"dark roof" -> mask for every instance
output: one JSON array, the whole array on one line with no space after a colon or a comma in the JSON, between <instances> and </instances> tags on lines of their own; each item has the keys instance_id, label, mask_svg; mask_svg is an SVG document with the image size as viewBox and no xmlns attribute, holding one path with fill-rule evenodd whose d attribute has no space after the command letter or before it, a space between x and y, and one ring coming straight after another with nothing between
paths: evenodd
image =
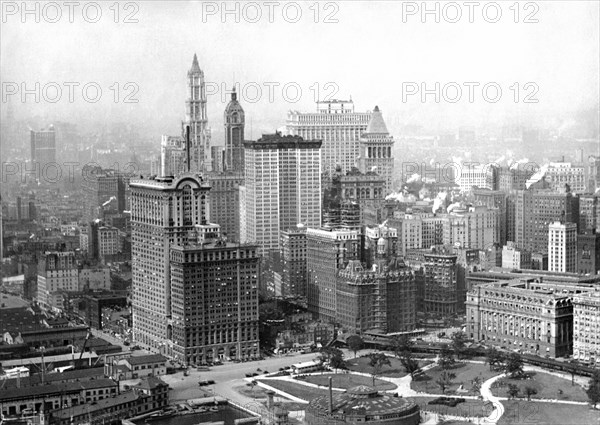
<instances>
[{"instance_id":1,"label":"dark roof","mask_svg":"<svg viewBox=\"0 0 600 425\"><path fill-rule=\"evenodd\" d=\"M6 388L0 390L0 402L17 399L29 399L37 397L48 396L52 394L69 394L78 393L83 390L116 387L117 385L113 380L104 378L92 380L71 382L41 385L18 388Z\"/></svg>"},{"instance_id":2,"label":"dark roof","mask_svg":"<svg viewBox=\"0 0 600 425\"><path fill-rule=\"evenodd\" d=\"M46 374L44 379L46 383L60 382L95 379L98 378L104 378L104 367L92 368L66 371L61 373L50 373ZM24 377L20 378L20 387L40 385L41 383L41 374L35 374L28 377ZM6 379L3 388L17 388L17 378L12 378L10 379Z\"/></svg>"},{"instance_id":3,"label":"dark roof","mask_svg":"<svg viewBox=\"0 0 600 425\"><path fill-rule=\"evenodd\" d=\"M63 419L67 419L71 417L77 417L98 411L104 410L113 407L128 403L137 400L140 396L132 391L128 391L116 396L102 399L93 403L87 403L59 410L52 413L52 417Z\"/></svg>"},{"instance_id":4,"label":"dark roof","mask_svg":"<svg viewBox=\"0 0 600 425\"><path fill-rule=\"evenodd\" d=\"M376 396L378 393L378 391L371 387L364 385L360 385L347 390L347 393L353 396L366 396L364 395L372 396Z\"/></svg>"},{"instance_id":5,"label":"dark roof","mask_svg":"<svg viewBox=\"0 0 600 425\"><path fill-rule=\"evenodd\" d=\"M149 377L142 379L142 380L139 384L135 385L135 388L146 389L150 390L163 386L168 386L168 384L167 384L159 378L154 376L149 376Z\"/></svg>"},{"instance_id":6,"label":"dark roof","mask_svg":"<svg viewBox=\"0 0 600 425\"><path fill-rule=\"evenodd\" d=\"M70 333L75 332L83 332L88 330L90 328L87 326L69 326L71 327L59 328L50 328L34 330L26 331L20 333L23 337L27 336L45 334L53 334L51 333L58 334L68 332Z\"/></svg>"},{"instance_id":7,"label":"dark roof","mask_svg":"<svg viewBox=\"0 0 600 425\"><path fill-rule=\"evenodd\" d=\"M418 407L415 403L404 398L394 397L390 394L381 394L372 388L367 386L360 386L350 389L344 393L334 394L332 398L333 414L337 414L374 416L414 411L418 412ZM329 416L329 395L317 397L310 401L307 411L318 416Z\"/></svg>"},{"instance_id":8,"label":"dark roof","mask_svg":"<svg viewBox=\"0 0 600 425\"><path fill-rule=\"evenodd\" d=\"M18 308L6 308L0 309L0 331L3 335L6 332L16 335L20 332L29 331L37 329L43 329L44 327L41 322L43 317L36 314L34 312L30 307L20 307Z\"/></svg>"},{"instance_id":9,"label":"dark roof","mask_svg":"<svg viewBox=\"0 0 600 425\"><path fill-rule=\"evenodd\" d=\"M127 358L127 362L132 365L137 365L151 363L157 363L166 362L167 358L162 355L158 354L152 354L150 355L134 356Z\"/></svg>"}]
</instances>

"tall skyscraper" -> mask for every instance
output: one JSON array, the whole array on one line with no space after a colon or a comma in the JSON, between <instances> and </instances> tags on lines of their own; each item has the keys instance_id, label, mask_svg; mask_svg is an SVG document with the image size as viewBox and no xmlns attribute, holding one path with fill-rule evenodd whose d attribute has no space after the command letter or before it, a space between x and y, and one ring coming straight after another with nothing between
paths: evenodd
<instances>
[{"instance_id":1,"label":"tall skyscraper","mask_svg":"<svg viewBox=\"0 0 600 425\"><path fill-rule=\"evenodd\" d=\"M323 218L324 222L334 227L341 224L341 217L343 209L352 203L355 204L359 211L359 222L364 224L367 209L371 208L375 209L379 207L383 204L385 197L384 191L385 183L385 179L373 172L361 173L357 168L353 168L352 170L344 174L341 172L336 172L329 178L324 178L323 213Z\"/></svg>"},{"instance_id":2,"label":"tall skyscraper","mask_svg":"<svg viewBox=\"0 0 600 425\"><path fill-rule=\"evenodd\" d=\"M424 310L428 313L445 317L457 313L459 301L459 292L457 277L457 255L447 253L443 252L439 253L434 252L430 254L425 254L425 267Z\"/></svg>"},{"instance_id":3,"label":"tall skyscraper","mask_svg":"<svg viewBox=\"0 0 600 425\"><path fill-rule=\"evenodd\" d=\"M205 84L204 73L200 68L196 54L194 54L192 66L187 75L187 85L188 95L186 101L186 112L185 119L182 123L182 136L171 136L163 135L161 142L161 176L175 176L186 171L188 151L186 145L186 132L189 127L191 145L189 150L190 162L190 170L194 172L203 172L210 171L213 166L211 158L211 132L208 126L206 89Z\"/></svg>"},{"instance_id":4,"label":"tall skyscraper","mask_svg":"<svg viewBox=\"0 0 600 425\"><path fill-rule=\"evenodd\" d=\"M378 106L376 105L366 130L362 134L360 138L360 168L363 173L373 171L385 179L385 193L388 194L392 191L392 184L394 163L394 159L392 155L392 147L394 143L393 137L390 136Z\"/></svg>"},{"instance_id":5,"label":"tall skyscraper","mask_svg":"<svg viewBox=\"0 0 600 425\"><path fill-rule=\"evenodd\" d=\"M210 222L219 224L221 229L221 233L229 241L240 241L240 216L239 193L239 188L244 182L243 175L236 173L216 173L208 176L211 188L210 197Z\"/></svg>"},{"instance_id":6,"label":"tall skyscraper","mask_svg":"<svg viewBox=\"0 0 600 425\"><path fill-rule=\"evenodd\" d=\"M594 194L579 195L579 226L578 231L581 233L588 231L599 229L600 217L599 195Z\"/></svg>"},{"instance_id":7,"label":"tall skyscraper","mask_svg":"<svg viewBox=\"0 0 600 425\"><path fill-rule=\"evenodd\" d=\"M554 222L549 225L548 246L548 270L555 272L570 272L575 273L577 270L577 225L574 223L568 223Z\"/></svg>"},{"instance_id":8,"label":"tall skyscraper","mask_svg":"<svg viewBox=\"0 0 600 425\"><path fill-rule=\"evenodd\" d=\"M188 95L186 102L186 118L182 128L185 133L186 126L190 126L191 149L190 149L192 168L193 171L207 171L210 166L210 148L211 134L208 125L207 109L206 107L207 101L205 85L204 73L200 68L196 54L194 54L192 66L187 75Z\"/></svg>"},{"instance_id":9,"label":"tall skyscraper","mask_svg":"<svg viewBox=\"0 0 600 425\"><path fill-rule=\"evenodd\" d=\"M135 340L167 355L173 355L171 289L169 251L172 244L183 245L191 240L197 240L197 232L213 233L218 230L218 225L209 225L208 220L208 199L210 186L198 175L191 173L185 173L175 177L159 177L152 179L138 179L130 181L131 193L132 254L132 279L133 334Z\"/></svg>"},{"instance_id":10,"label":"tall skyscraper","mask_svg":"<svg viewBox=\"0 0 600 425\"><path fill-rule=\"evenodd\" d=\"M49 164L52 164L56 162L56 133L53 125L49 125L48 129L38 131L30 130L31 163L34 164L38 178L44 175L45 171L44 167Z\"/></svg>"},{"instance_id":11,"label":"tall skyscraper","mask_svg":"<svg viewBox=\"0 0 600 425\"><path fill-rule=\"evenodd\" d=\"M173 246L171 250L171 275L172 333L173 357L187 365L197 365L225 358L238 359L251 359L259 356L258 317L258 294L260 258L257 254L257 246L228 243L217 238L212 240L205 239L184 245Z\"/></svg>"},{"instance_id":12,"label":"tall skyscraper","mask_svg":"<svg viewBox=\"0 0 600 425\"><path fill-rule=\"evenodd\" d=\"M323 140L322 157L322 169L324 173L333 174L338 166L344 174L356 166L360 152L359 140L363 132L367 129L371 116L371 112L355 112L353 100L329 100L317 102L317 112L306 113L295 111L289 111L287 119L287 134L296 135L308 140L313 139L319 139Z\"/></svg>"},{"instance_id":13,"label":"tall skyscraper","mask_svg":"<svg viewBox=\"0 0 600 425\"><path fill-rule=\"evenodd\" d=\"M575 223L579 223L579 198L568 192L561 193L550 190L540 190L530 189L522 191L517 191L515 195L515 241L518 247L523 248L533 253L537 252L546 253L548 248L548 225L556 221Z\"/></svg>"},{"instance_id":14,"label":"tall skyscraper","mask_svg":"<svg viewBox=\"0 0 600 425\"><path fill-rule=\"evenodd\" d=\"M584 274L597 274L600 270L600 233L596 233L595 229L583 231L577 235L577 273Z\"/></svg>"},{"instance_id":15,"label":"tall skyscraper","mask_svg":"<svg viewBox=\"0 0 600 425\"><path fill-rule=\"evenodd\" d=\"M263 254L270 250L278 250L280 231L292 228L301 223L308 227L319 227L321 223L321 140L305 140L298 136L284 136L277 133L272 135L265 135L256 142L245 141L245 183L240 189L240 225L241 241L257 243Z\"/></svg>"},{"instance_id":16,"label":"tall skyscraper","mask_svg":"<svg viewBox=\"0 0 600 425\"><path fill-rule=\"evenodd\" d=\"M225 138L225 165L226 171L243 173L244 167L244 156L243 149L245 121L245 116L244 111L237 98L237 94L234 88L231 94L231 99L226 108L224 114Z\"/></svg>"},{"instance_id":17,"label":"tall skyscraper","mask_svg":"<svg viewBox=\"0 0 600 425\"><path fill-rule=\"evenodd\" d=\"M82 183L85 194L83 219L88 223L98 218L104 219L102 212L103 208L108 208L108 204L112 204L118 213L122 213L128 206L127 193L129 189L129 185L130 175L120 171L111 169L102 169L101 167L85 166L83 172L85 177Z\"/></svg>"},{"instance_id":18,"label":"tall skyscraper","mask_svg":"<svg viewBox=\"0 0 600 425\"><path fill-rule=\"evenodd\" d=\"M287 230L281 232L281 245L280 249L282 265L282 292L284 296L306 297L307 269L307 259L306 246L307 242L306 235L306 227L302 226L296 228Z\"/></svg>"},{"instance_id":19,"label":"tall skyscraper","mask_svg":"<svg viewBox=\"0 0 600 425\"><path fill-rule=\"evenodd\" d=\"M184 137L163 135L161 141L161 167L158 175L165 176L173 176L185 171L187 160L187 156L186 143Z\"/></svg>"},{"instance_id":20,"label":"tall skyscraper","mask_svg":"<svg viewBox=\"0 0 600 425\"><path fill-rule=\"evenodd\" d=\"M498 220L497 224L498 230L499 244L503 246L506 244L508 231L507 230L507 223L508 197L506 192L502 191L496 191L484 189L473 189L472 193L476 204L487 206L489 208L497 208L498 212L497 216ZM514 222L512 223L513 229L511 234L514 234Z\"/></svg>"},{"instance_id":21,"label":"tall skyscraper","mask_svg":"<svg viewBox=\"0 0 600 425\"><path fill-rule=\"evenodd\" d=\"M359 260L359 233L354 230L346 230L316 229L308 228L307 233L307 255L308 273L307 296L308 310L318 319L332 322L336 320L336 295L336 283L339 270L344 269L350 260Z\"/></svg>"}]
</instances>

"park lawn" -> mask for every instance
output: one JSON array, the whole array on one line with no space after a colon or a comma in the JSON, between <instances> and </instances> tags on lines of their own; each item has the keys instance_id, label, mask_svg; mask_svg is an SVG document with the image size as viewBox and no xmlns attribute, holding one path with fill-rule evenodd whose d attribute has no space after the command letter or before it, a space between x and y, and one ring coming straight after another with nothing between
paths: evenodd
<instances>
[{"instance_id":1,"label":"park lawn","mask_svg":"<svg viewBox=\"0 0 600 425\"><path fill-rule=\"evenodd\" d=\"M508 400L502 402L505 408L505 414L498 420L498 425L515 425L519 424L538 425L591 425L598 424L600 420L600 410L592 410L589 405L574 405L544 402L528 402L524 400L514 401Z\"/></svg>"},{"instance_id":2,"label":"park lawn","mask_svg":"<svg viewBox=\"0 0 600 425\"><path fill-rule=\"evenodd\" d=\"M401 378L407 375L407 374L399 359L387 356L392 366L383 366L380 372L380 376L395 378ZM346 360L346 365L349 370L359 372L371 374L373 372L373 368L369 364L369 357L359 357ZM432 363L432 361L419 361L419 365L422 367Z\"/></svg>"},{"instance_id":3,"label":"park lawn","mask_svg":"<svg viewBox=\"0 0 600 425\"><path fill-rule=\"evenodd\" d=\"M472 391L472 380L476 377L480 378L481 384L492 377L500 373L495 371L490 371L489 366L478 363L459 363L453 368L449 369L449 372L454 373L456 377L453 382L446 390L446 394L454 395L458 396L463 395L472 395L476 396L480 394ZM434 394L442 394L441 389L436 381L442 373L442 369L438 365L426 371L423 375L420 375L411 381L411 388L416 391ZM464 390L468 390L468 392L462 392L456 393L456 391L462 385Z\"/></svg>"},{"instance_id":4,"label":"park lawn","mask_svg":"<svg viewBox=\"0 0 600 425\"><path fill-rule=\"evenodd\" d=\"M257 399L267 399L267 390L259 386L250 387L250 386L243 385L232 388L237 392L247 397Z\"/></svg>"},{"instance_id":5,"label":"park lawn","mask_svg":"<svg viewBox=\"0 0 600 425\"><path fill-rule=\"evenodd\" d=\"M340 388L347 389L362 385L373 387L380 391L394 390L398 387L395 384L376 378L374 387L372 377L368 377L359 375L354 375L350 373L343 373L341 374L332 374L308 375L301 378L301 380L321 386L328 387L329 383L329 377L332 377L332 386L335 388Z\"/></svg>"},{"instance_id":6,"label":"park lawn","mask_svg":"<svg viewBox=\"0 0 600 425\"><path fill-rule=\"evenodd\" d=\"M490 415L493 409L493 404L490 402L486 402L482 400L476 400L468 399L463 403L461 403L454 407L436 404L431 406L428 402L435 399L434 397L416 397L410 397L406 398L413 401L418 404L421 410L423 410L440 414L445 415L468 417L486 417Z\"/></svg>"},{"instance_id":7,"label":"park lawn","mask_svg":"<svg viewBox=\"0 0 600 425\"><path fill-rule=\"evenodd\" d=\"M293 382L275 379L270 379L268 380L257 380L260 382L299 398L308 402L314 398L320 396L324 396L328 395L328 390L311 387ZM338 391L334 390L334 393L341 393Z\"/></svg>"},{"instance_id":8,"label":"park lawn","mask_svg":"<svg viewBox=\"0 0 600 425\"><path fill-rule=\"evenodd\" d=\"M508 397L507 391L509 383L516 384L520 389L519 398L526 398L524 387L531 386L537 390L537 394L533 395L532 398L537 399L549 399L578 401L587 402L588 398L584 389L579 384L571 385L571 379L566 379L545 373L528 371L527 373L532 379L515 379L503 378L495 382L492 388L492 393L497 396L504 397ZM562 394L559 393L558 389L562 390ZM503 382L507 385L502 386Z\"/></svg>"}]
</instances>

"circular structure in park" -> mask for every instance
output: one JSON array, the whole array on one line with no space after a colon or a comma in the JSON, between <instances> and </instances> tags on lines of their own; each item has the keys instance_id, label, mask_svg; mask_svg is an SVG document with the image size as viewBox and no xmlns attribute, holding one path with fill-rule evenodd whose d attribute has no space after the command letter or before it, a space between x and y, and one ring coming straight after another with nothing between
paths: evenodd
<instances>
[{"instance_id":1,"label":"circular structure in park","mask_svg":"<svg viewBox=\"0 0 600 425\"><path fill-rule=\"evenodd\" d=\"M305 420L308 425L370 424L399 425L417 425L420 421L420 413L419 408L415 403L400 397L396 397L386 393L380 393L372 387L361 385L348 390L344 393L317 397L310 402L305 412Z\"/></svg>"}]
</instances>

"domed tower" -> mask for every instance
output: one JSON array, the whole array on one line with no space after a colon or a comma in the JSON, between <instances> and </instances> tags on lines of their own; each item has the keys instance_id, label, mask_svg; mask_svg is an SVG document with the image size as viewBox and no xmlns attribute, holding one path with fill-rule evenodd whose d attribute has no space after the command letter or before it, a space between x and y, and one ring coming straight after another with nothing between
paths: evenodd
<instances>
[{"instance_id":1,"label":"domed tower","mask_svg":"<svg viewBox=\"0 0 600 425\"><path fill-rule=\"evenodd\" d=\"M225 160L224 169L230 171L242 173L244 169L244 155L243 144L244 138L245 116L244 111L237 99L237 94L234 87L231 95L231 99L226 108L224 114L225 138Z\"/></svg>"}]
</instances>

